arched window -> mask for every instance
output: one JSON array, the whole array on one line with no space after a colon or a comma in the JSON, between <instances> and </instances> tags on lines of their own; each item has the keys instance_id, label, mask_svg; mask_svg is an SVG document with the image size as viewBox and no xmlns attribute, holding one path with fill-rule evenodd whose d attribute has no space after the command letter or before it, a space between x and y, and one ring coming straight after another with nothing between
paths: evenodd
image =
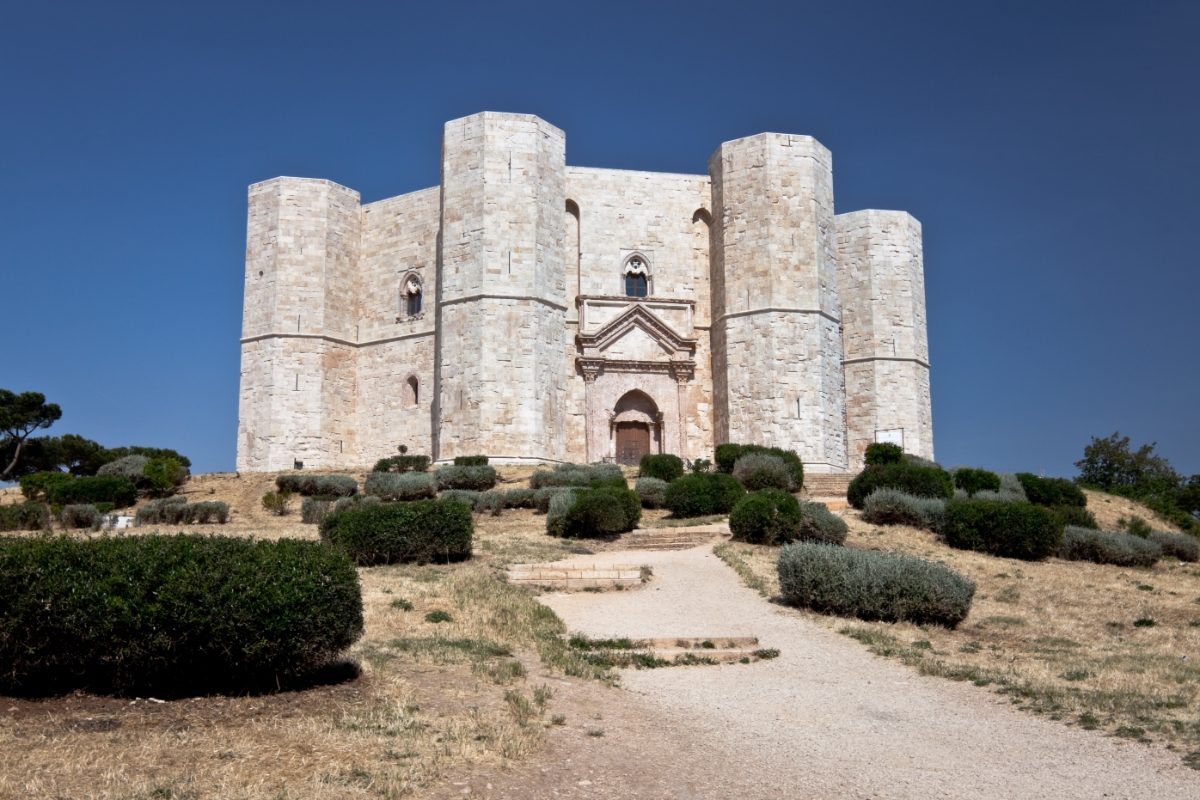
<instances>
[{"instance_id":1,"label":"arched window","mask_svg":"<svg viewBox=\"0 0 1200 800\"><path fill-rule=\"evenodd\" d=\"M402 290L402 303L405 316L411 318L419 316L422 311L422 289L420 278L414 274L405 279Z\"/></svg>"},{"instance_id":2,"label":"arched window","mask_svg":"<svg viewBox=\"0 0 1200 800\"><path fill-rule=\"evenodd\" d=\"M648 296L649 292L649 270L646 260L638 254L634 254L627 259L623 270L624 284L624 292L626 296L640 298Z\"/></svg>"},{"instance_id":3,"label":"arched window","mask_svg":"<svg viewBox=\"0 0 1200 800\"><path fill-rule=\"evenodd\" d=\"M406 406L417 406L419 402L419 382L416 376L409 376L406 381Z\"/></svg>"}]
</instances>

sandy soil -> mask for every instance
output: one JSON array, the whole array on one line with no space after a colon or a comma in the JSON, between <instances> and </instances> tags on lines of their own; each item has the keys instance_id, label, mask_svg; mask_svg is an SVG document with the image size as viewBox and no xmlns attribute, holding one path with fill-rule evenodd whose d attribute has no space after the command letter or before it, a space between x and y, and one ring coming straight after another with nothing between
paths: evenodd
<instances>
[{"instance_id":1,"label":"sandy soil","mask_svg":"<svg viewBox=\"0 0 1200 800\"><path fill-rule=\"evenodd\" d=\"M645 709L640 715L621 702L608 702L603 738L621 742L592 748L583 762L555 760L555 748L566 755L579 748L578 737L550 744L551 751L523 770L458 780L456 791L497 798L570 797L578 796L692 798L742 797L873 798L977 797L1132 798L1194 798L1200 796L1200 776L1168 753L1071 728L1014 711L1000 698L970 686L920 676L902 666L870 656L858 645L804 619L799 613L770 604L748 588L705 547L685 551L605 554L615 561L636 558L654 567L654 581L642 591L598 594L551 594L543 598L574 630L591 636L758 635L763 646L781 650L779 659L747 665L683 667L623 672L622 685ZM621 769L611 769L611 759L620 759Z\"/></svg>"}]
</instances>

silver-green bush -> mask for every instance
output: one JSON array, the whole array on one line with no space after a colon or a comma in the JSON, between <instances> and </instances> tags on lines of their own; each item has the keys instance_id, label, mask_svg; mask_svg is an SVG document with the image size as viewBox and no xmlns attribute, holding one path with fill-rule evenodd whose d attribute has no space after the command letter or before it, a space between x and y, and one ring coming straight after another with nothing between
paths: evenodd
<instances>
[{"instance_id":1,"label":"silver-green bush","mask_svg":"<svg viewBox=\"0 0 1200 800\"><path fill-rule=\"evenodd\" d=\"M301 506L301 518L302 522L310 524L318 524L329 514L333 512L335 501L320 497L311 496L304 499Z\"/></svg>"},{"instance_id":2,"label":"silver-green bush","mask_svg":"<svg viewBox=\"0 0 1200 800\"><path fill-rule=\"evenodd\" d=\"M1001 486L998 493L998 497L990 499L996 499L1019 502L1028 502L1028 498L1023 486L1015 473L1000 473ZM976 494L976 499L989 499Z\"/></svg>"},{"instance_id":3,"label":"silver-green bush","mask_svg":"<svg viewBox=\"0 0 1200 800\"><path fill-rule=\"evenodd\" d=\"M478 500L486 493L481 493L477 491L460 489L450 489L440 493L438 497L439 501L454 502L458 502L466 505L475 510L479 510L477 507Z\"/></svg>"},{"instance_id":4,"label":"silver-green bush","mask_svg":"<svg viewBox=\"0 0 1200 800\"><path fill-rule=\"evenodd\" d=\"M795 491L799 488L795 484L788 466L782 458L762 452L751 452L739 457L734 464L732 475L749 491L756 491L764 489L777 489L787 491Z\"/></svg>"},{"instance_id":5,"label":"silver-green bush","mask_svg":"<svg viewBox=\"0 0 1200 800\"><path fill-rule=\"evenodd\" d=\"M924 528L935 531L939 529L945 513L945 501L937 498L918 497L895 489L881 488L871 493L864 502L862 517L865 521L881 525L907 525ZM975 497L979 497L984 492L979 492Z\"/></svg>"},{"instance_id":6,"label":"silver-green bush","mask_svg":"<svg viewBox=\"0 0 1200 800\"><path fill-rule=\"evenodd\" d=\"M229 517L229 505L222 501L201 501L184 506L184 521L188 523L207 524L215 523L220 524L227 524Z\"/></svg>"},{"instance_id":7,"label":"silver-green bush","mask_svg":"<svg viewBox=\"0 0 1200 800\"><path fill-rule=\"evenodd\" d=\"M942 625L952 629L967 616L976 585L965 577L941 565L904 555L874 551L866 551L815 543L792 543L781 548L777 564L782 597L785 602L820 612L871 620Z\"/></svg>"},{"instance_id":8,"label":"silver-green bush","mask_svg":"<svg viewBox=\"0 0 1200 800\"><path fill-rule=\"evenodd\" d=\"M362 494L349 497L344 497L337 500L333 505L332 512L338 512L353 509L378 505L382 502L380 498L374 495Z\"/></svg>"},{"instance_id":9,"label":"silver-green bush","mask_svg":"<svg viewBox=\"0 0 1200 800\"><path fill-rule=\"evenodd\" d=\"M1075 526L1065 526L1062 542L1057 554L1060 558L1129 567L1150 567L1160 559L1163 553L1162 547L1155 542L1129 534L1103 531Z\"/></svg>"},{"instance_id":10,"label":"silver-green bush","mask_svg":"<svg viewBox=\"0 0 1200 800\"><path fill-rule=\"evenodd\" d=\"M559 464L552 470L536 470L530 478L530 487L535 490L554 487L591 487L603 485L626 486L626 482L620 468L614 464L579 465L575 464Z\"/></svg>"},{"instance_id":11,"label":"silver-green bush","mask_svg":"<svg viewBox=\"0 0 1200 800\"><path fill-rule=\"evenodd\" d=\"M635 490L638 495L643 507L649 509L655 509L662 508L665 504L665 499L668 482L654 477L639 477L635 484Z\"/></svg>"},{"instance_id":12,"label":"silver-green bush","mask_svg":"<svg viewBox=\"0 0 1200 800\"><path fill-rule=\"evenodd\" d=\"M1151 531L1148 535L1148 540L1159 545L1164 555L1173 557L1184 562L1195 562L1200 559L1200 542L1193 536L1187 534L1159 531Z\"/></svg>"},{"instance_id":13,"label":"silver-green bush","mask_svg":"<svg viewBox=\"0 0 1200 800\"><path fill-rule=\"evenodd\" d=\"M548 531L554 531L559 529L563 520L574 504L578 489L574 487L565 487L553 493L548 496L547 518L546 522Z\"/></svg>"},{"instance_id":14,"label":"silver-green bush","mask_svg":"<svg viewBox=\"0 0 1200 800\"><path fill-rule=\"evenodd\" d=\"M378 497L382 500L405 501L435 498L437 493L437 486L434 476L428 473L418 472L393 473L388 472L371 472L367 477L364 488L366 494Z\"/></svg>"},{"instance_id":15,"label":"silver-green bush","mask_svg":"<svg viewBox=\"0 0 1200 800\"><path fill-rule=\"evenodd\" d=\"M128 455L107 463L99 467L96 472L97 475L114 475L127 478L137 483L144 480L144 469L150 458L140 455Z\"/></svg>"},{"instance_id":16,"label":"silver-green bush","mask_svg":"<svg viewBox=\"0 0 1200 800\"><path fill-rule=\"evenodd\" d=\"M487 465L466 466L458 465L446 465L438 468L435 473L438 489L444 490L451 489L463 489L477 491L484 491L492 489L497 481L497 473L494 467Z\"/></svg>"},{"instance_id":17,"label":"silver-green bush","mask_svg":"<svg viewBox=\"0 0 1200 800\"><path fill-rule=\"evenodd\" d=\"M135 524L139 525L148 524L178 524L183 522L186 514L186 499L182 497L168 497L150 501L135 513Z\"/></svg>"},{"instance_id":18,"label":"silver-green bush","mask_svg":"<svg viewBox=\"0 0 1200 800\"><path fill-rule=\"evenodd\" d=\"M800 525L795 538L802 541L820 542L833 545L840 545L845 541L848 531L848 527L844 520L834 514L822 503L805 501L800 503L801 518Z\"/></svg>"},{"instance_id":19,"label":"silver-green bush","mask_svg":"<svg viewBox=\"0 0 1200 800\"><path fill-rule=\"evenodd\" d=\"M96 529L100 527L101 515L95 504L71 504L63 507L59 515L60 521L65 528L89 528Z\"/></svg>"}]
</instances>

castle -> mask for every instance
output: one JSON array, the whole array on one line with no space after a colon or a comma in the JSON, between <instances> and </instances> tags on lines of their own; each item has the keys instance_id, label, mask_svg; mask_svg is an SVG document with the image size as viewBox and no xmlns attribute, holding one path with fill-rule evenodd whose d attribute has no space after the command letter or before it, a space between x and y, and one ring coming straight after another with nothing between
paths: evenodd
<instances>
[{"instance_id":1,"label":"castle","mask_svg":"<svg viewBox=\"0 0 1200 800\"><path fill-rule=\"evenodd\" d=\"M325 180L281 177L249 187L237 461L239 471L358 467L396 453L398 444L441 461L482 453L496 462L635 462L647 451L710 459L718 442L758 443L796 450L810 472L858 471L868 443L889 440L926 459L933 455L921 226L906 212L871 210L834 214L831 153L811 136L765 133L721 144L709 161L707 176L566 166L564 132L534 115L484 112L444 124L440 185L363 205L356 191Z\"/></svg>"}]
</instances>

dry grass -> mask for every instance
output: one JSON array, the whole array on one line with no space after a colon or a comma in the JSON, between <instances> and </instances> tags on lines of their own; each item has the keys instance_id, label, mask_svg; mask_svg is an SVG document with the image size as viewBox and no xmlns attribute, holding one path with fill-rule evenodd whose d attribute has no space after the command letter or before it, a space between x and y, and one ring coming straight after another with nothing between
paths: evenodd
<instances>
[{"instance_id":1,"label":"dry grass","mask_svg":"<svg viewBox=\"0 0 1200 800\"><path fill-rule=\"evenodd\" d=\"M844 515L850 527L848 546L905 553L942 563L972 578L978 587L970 615L956 630L907 624L868 623L803 613L829 627L864 642L874 652L899 659L925 673L990 686L1030 711L1129 738L1153 740L1189 752L1200 748L1200 567L1167 559L1150 569L1131 569L1054 559L1030 563L951 549L925 531L899 526L885 528L866 524L852 510ZM776 549L730 542L718 550L752 587L770 597L777 596ZM1099 519L1136 513L1149 519L1149 512L1128 501L1097 504L1097 493L1089 493L1089 505Z\"/></svg>"},{"instance_id":2,"label":"dry grass","mask_svg":"<svg viewBox=\"0 0 1200 800\"><path fill-rule=\"evenodd\" d=\"M0 698L7 713L0 717L0 749L7 755L0 771L0 798L51 797L94 798L309 798L403 797L418 794L448 770L520 760L538 748L554 702L542 676L559 673L611 681L608 671L588 663L565 645L563 624L527 590L507 585L500 569L509 563L563 558L579 546L551 538L544 532L544 518L529 511L508 511L499 517L476 515L476 558L462 564L361 568L366 632L349 654L362 666L361 677L346 683L262 697L204 697L165 703L78 695L37 701ZM277 517L261 510L260 496L273 487L273 475L195 477L185 488L188 500L225 500L234 512L229 525L190 526L191 530L272 538L316 538L316 527L299 522L298 502L292 515ZM427 622L426 613L448 611L450 622ZM511 486L522 478L504 469Z\"/></svg>"}]
</instances>

